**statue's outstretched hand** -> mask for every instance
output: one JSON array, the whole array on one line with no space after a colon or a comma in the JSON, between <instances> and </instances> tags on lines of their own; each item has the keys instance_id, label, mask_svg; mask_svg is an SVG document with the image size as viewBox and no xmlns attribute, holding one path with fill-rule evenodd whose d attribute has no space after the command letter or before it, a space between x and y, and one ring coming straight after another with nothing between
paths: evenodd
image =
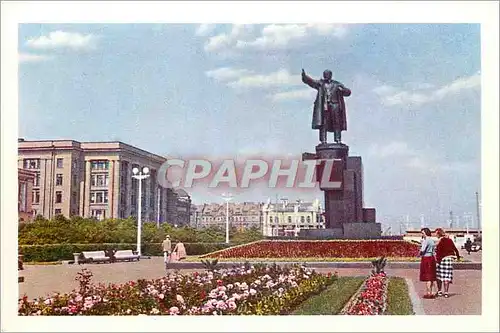
<instances>
[{"instance_id":1,"label":"statue's outstretched hand","mask_svg":"<svg viewBox=\"0 0 500 333\"><path fill-rule=\"evenodd\" d=\"M302 70L302 74L301 72L302 76L303 76L307 75L306 74L303 68Z\"/></svg>"}]
</instances>

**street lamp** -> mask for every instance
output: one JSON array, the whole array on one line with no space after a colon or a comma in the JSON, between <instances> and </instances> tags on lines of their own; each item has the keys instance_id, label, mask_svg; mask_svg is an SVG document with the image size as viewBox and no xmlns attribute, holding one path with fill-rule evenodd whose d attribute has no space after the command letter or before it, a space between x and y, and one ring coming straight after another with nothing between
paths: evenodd
<instances>
[{"instance_id":1,"label":"street lamp","mask_svg":"<svg viewBox=\"0 0 500 333\"><path fill-rule=\"evenodd\" d=\"M223 198L226 202L226 244L229 244L229 201L233 199L231 194L229 193L223 193L222 196Z\"/></svg>"},{"instance_id":2,"label":"street lamp","mask_svg":"<svg viewBox=\"0 0 500 333\"><path fill-rule=\"evenodd\" d=\"M137 231L137 254L141 257L141 235L142 227L141 223L142 207L142 180L149 177L149 167L143 167L141 172L138 167L134 167L132 170L133 174L131 177L138 180L138 193L139 191L138 200L138 219L137 224L138 222Z\"/></svg>"}]
</instances>

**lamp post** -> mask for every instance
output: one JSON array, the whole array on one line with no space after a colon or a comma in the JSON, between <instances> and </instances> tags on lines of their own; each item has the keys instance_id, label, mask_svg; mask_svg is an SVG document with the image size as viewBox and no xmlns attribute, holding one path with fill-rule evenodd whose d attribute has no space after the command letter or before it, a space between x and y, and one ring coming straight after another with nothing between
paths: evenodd
<instances>
[{"instance_id":1,"label":"lamp post","mask_svg":"<svg viewBox=\"0 0 500 333\"><path fill-rule=\"evenodd\" d=\"M223 198L226 202L226 244L229 244L229 201L232 200L232 195L229 193L223 193L222 196Z\"/></svg>"},{"instance_id":2,"label":"lamp post","mask_svg":"<svg viewBox=\"0 0 500 333\"><path fill-rule=\"evenodd\" d=\"M137 254L141 257L141 237L142 227L141 223L142 211L142 180L149 177L149 167L143 167L141 171L136 167L132 169L133 174L132 177L138 180L138 193L139 191L138 200L138 219L137 224L138 222L137 231Z\"/></svg>"}]
</instances>

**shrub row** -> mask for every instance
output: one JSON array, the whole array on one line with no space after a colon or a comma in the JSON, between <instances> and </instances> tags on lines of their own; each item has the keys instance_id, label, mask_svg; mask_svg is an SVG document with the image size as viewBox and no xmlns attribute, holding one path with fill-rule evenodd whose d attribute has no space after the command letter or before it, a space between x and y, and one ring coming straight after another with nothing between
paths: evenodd
<instances>
[{"instance_id":1,"label":"shrub row","mask_svg":"<svg viewBox=\"0 0 500 333\"><path fill-rule=\"evenodd\" d=\"M136 250L136 243L104 243L100 244L57 244L35 245L19 245L19 253L24 256L23 260L26 262L47 262L63 260L71 260L74 258L73 253L79 253L84 251L131 250ZM229 246L224 243L184 243L188 255L200 255L223 249ZM163 256L161 243L147 243L142 245L141 250L143 255L150 256Z\"/></svg>"}]
</instances>

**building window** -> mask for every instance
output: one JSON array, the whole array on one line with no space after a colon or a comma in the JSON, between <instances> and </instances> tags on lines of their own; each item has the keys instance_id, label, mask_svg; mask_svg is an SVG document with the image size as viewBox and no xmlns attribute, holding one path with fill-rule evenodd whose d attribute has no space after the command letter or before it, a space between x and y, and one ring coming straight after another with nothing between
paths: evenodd
<instances>
[{"instance_id":1,"label":"building window","mask_svg":"<svg viewBox=\"0 0 500 333\"><path fill-rule=\"evenodd\" d=\"M59 168L63 168L63 158L57 158L56 163L56 167Z\"/></svg>"},{"instance_id":2,"label":"building window","mask_svg":"<svg viewBox=\"0 0 500 333\"><path fill-rule=\"evenodd\" d=\"M292 219L291 216L288 216L288 223L291 224L292 223Z\"/></svg>"},{"instance_id":3,"label":"building window","mask_svg":"<svg viewBox=\"0 0 500 333\"><path fill-rule=\"evenodd\" d=\"M39 204L40 200L40 190L35 190L31 193L33 193L32 199L32 203L35 204Z\"/></svg>"},{"instance_id":4,"label":"building window","mask_svg":"<svg viewBox=\"0 0 500 333\"><path fill-rule=\"evenodd\" d=\"M312 223L311 222L311 217L309 216L308 215L306 219L308 224Z\"/></svg>"},{"instance_id":5,"label":"building window","mask_svg":"<svg viewBox=\"0 0 500 333\"><path fill-rule=\"evenodd\" d=\"M56 186L62 186L63 184L63 174L56 174Z\"/></svg>"},{"instance_id":6,"label":"building window","mask_svg":"<svg viewBox=\"0 0 500 333\"><path fill-rule=\"evenodd\" d=\"M62 214L62 210L60 209L55 209L55 215L59 215Z\"/></svg>"},{"instance_id":7,"label":"building window","mask_svg":"<svg viewBox=\"0 0 500 333\"><path fill-rule=\"evenodd\" d=\"M61 203L62 201L62 191L56 191L56 195L55 202L57 203Z\"/></svg>"},{"instance_id":8,"label":"building window","mask_svg":"<svg viewBox=\"0 0 500 333\"><path fill-rule=\"evenodd\" d=\"M36 172L35 179L34 177L34 182L33 186L35 187L39 187L40 185L40 172Z\"/></svg>"},{"instance_id":9,"label":"building window","mask_svg":"<svg viewBox=\"0 0 500 333\"><path fill-rule=\"evenodd\" d=\"M24 159L23 163L23 167L26 169L40 169L40 159Z\"/></svg>"},{"instance_id":10,"label":"building window","mask_svg":"<svg viewBox=\"0 0 500 333\"><path fill-rule=\"evenodd\" d=\"M33 215L35 218L38 214L38 211L34 209L33 211Z\"/></svg>"},{"instance_id":11,"label":"building window","mask_svg":"<svg viewBox=\"0 0 500 333\"><path fill-rule=\"evenodd\" d=\"M77 185L77 174L73 174L72 177L72 182L73 186Z\"/></svg>"},{"instance_id":12,"label":"building window","mask_svg":"<svg viewBox=\"0 0 500 333\"><path fill-rule=\"evenodd\" d=\"M109 182L109 176L106 174L95 174L97 175L92 175L91 180L91 185L95 187L107 187Z\"/></svg>"},{"instance_id":13,"label":"building window","mask_svg":"<svg viewBox=\"0 0 500 333\"><path fill-rule=\"evenodd\" d=\"M304 216L301 216L300 220L302 224L305 223L305 219Z\"/></svg>"},{"instance_id":14,"label":"building window","mask_svg":"<svg viewBox=\"0 0 500 333\"><path fill-rule=\"evenodd\" d=\"M109 161L105 160L101 160L97 161L91 161L91 169L94 170L108 170L109 166Z\"/></svg>"},{"instance_id":15,"label":"building window","mask_svg":"<svg viewBox=\"0 0 500 333\"><path fill-rule=\"evenodd\" d=\"M269 218L269 222L272 223L273 222L273 218L271 215Z\"/></svg>"},{"instance_id":16,"label":"building window","mask_svg":"<svg viewBox=\"0 0 500 333\"><path fill-rule=\"evenodd\" d=\"M75 204L77 203L77 192L72 192L72 203Z\"/></svg>"},{"instance_id":17,"label":"building window","mask_svg":"<svg viewBox=\"0 0 500 333\"><path fill-rule=\"evenodd\" d=\"M108 192L107 190L105 191L91 191L90 196L90 203L98 203L96 204L103 203L108 203Z\"/></svg>"},{"instance_id":18,"label":"building window","mask_svg":"<svg viewBox=\"0 0 500 333\"><path fill-rule=\"evenodd\" d=\"M101 209L95 209L91 210L91 216L99 220L103 220L105 217L105 210Z\"/></svg>"}]
</instances>

